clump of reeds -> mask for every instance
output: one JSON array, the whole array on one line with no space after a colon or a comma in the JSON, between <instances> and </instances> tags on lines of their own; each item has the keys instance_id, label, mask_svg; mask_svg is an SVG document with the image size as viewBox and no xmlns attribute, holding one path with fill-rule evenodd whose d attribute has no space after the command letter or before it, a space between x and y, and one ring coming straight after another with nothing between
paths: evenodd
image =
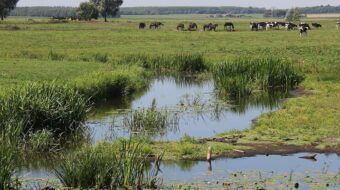
<instances>
[{"instance_id":1,"label":"clump of reeds","mask_svg":"<svg viewBox=\"0 0 340 190\"><path fill-rule=\"evenodd\" d=\"M165 110L159 110L156 108L156 104L155 99L152 104L149 108L144 109L134 110L127 115L124 119L124 127L125 127L130 130L134 133L143 134L151 134L155 133L163 135L169 130L175 129L177 128L179 119L176 114L174 115L171 114Z\"/></svg>"},{"instance_id":2,"label":"clump of reeds","mask_svg":"<svg viewBox=\"0 0 340 190\"><path fill-rule=\"evenodd\" d=\"M213 71L215 79L220 90L234 97L243 97L251 94L257 91L266 91L273 90L277 89L286 90L300 83L304 78L293 63L287 60L279 58L267 57L262 58L245 58L231 59L213 66Z\"/></svg>"},{"instance_id":3,"label":"clump of reeds","mask_svg":"<svg viewBox=\"0 0 340 190\"><path fill-rule=\"evenodd\" d=\"M122 188L140 188L144 186L144 176L147 169L148 160L148 152L143 151L143 142L140 140L134 140L130 138L129 140L119 139L115 144L110 144L104 143L100 144L95 147L90 146L86 146L81 149L66 156L62 161L61 165L56 167L55 172L57 176L65 187L79 188L83 189L94 188L100 189L105 188L113 189Z\"/></svg>"},{"instance_id":4,"label":"clump of reeds","mask_svg":"<svg viewBox=\"0 0 340 190\"><path fill-rule=\"evenodd\" d=\"M122 96L127 95L146 86L145 74L144 69L139 67L133 66L128 69L121 69L119 68L113 71L98 72L86 75L75 79L72 83L75 89L77 89L81 94L94 101L103 98L118 97Z\"/></svg>"},{"instance_id":5,"label":"clump of reeds","mask_svg":"<svg viewBox=\"0 0 340 190\"><path fill-rule=\"evenodd\" d=\"M18 154L16 146L9 137L7 136L11 134L6 134L2 132L0 135L0 190L5 190L12 189L16 185L13 179L13 176L18 166Z\"/></svg>"},{"instance_id":6,"label":"clump of reeds","mask_svg":"<svg viewBox=\"0 0 340 190\"><path fill-rule=\"evenodd\" d=\"M15 126L22 129L22 132L25 134L30 131L36 131L46 129L50 130L54 132L67 133L81 126L85 119L89 108L88 100L72 87L65 85L60 85L54 82L48 83L31 83L25 84L8 91L8 93L0 100L0 128L1 130L8 126Z\"/></svg>"},{"instance_id":7,"label":"clump of reeds","mask_svg":"<svg viewBox=\"0 0 340 190\"><path fill-rule=\"evenodd\" d=\"M184 54L178 54L170 55L172 54L152 55L141 54L137 55L128 55L123 57L118 63L125 64L135 64L143 66L145 68L157 71L158 72L172 71L189 72L200 72L205 70L206 66L204 62L203 54L188 54L182 53Z\"/></svg>"}]
</instances>

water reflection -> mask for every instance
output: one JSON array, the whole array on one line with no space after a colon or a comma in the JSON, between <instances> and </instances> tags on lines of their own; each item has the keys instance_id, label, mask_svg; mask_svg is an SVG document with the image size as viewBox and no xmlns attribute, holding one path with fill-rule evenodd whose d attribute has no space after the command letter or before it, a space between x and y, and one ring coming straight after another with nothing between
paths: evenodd
<instances>
[{"instance_id":1,"label":"water reflection","mask_svg":"<svg viewBox=\"0 0 340 190\"><path fill-rule=\"evenodd\" d=\"M283 173L296 172L304 173L310 171L319 171L324 173L331 172L340 174L340 156L335 154L317 154L317 162L299 158L307 154L305 153L299 153L285 156L275 155L268 156L262 155L253 157L239 158L234 159L230 158L224 158L215 160L210 163L206 161L188 161L168 162L164 162L161 168L164 181L171 182L169 181L183 182L187 182L191 180L205 180L214 179L222 177L227 177L227 174L237 171L262 171Z\"/></svg>"},{"instance_id":2,"label":"water reflection","mask_svg":"<svg viewBox=\"0 0 340 190\"><path fill-rule=\"evenodd\" d=\"M217 134L233 129L243 130L251 126L251 121L264 113L277 110L280 105L281 99L287 97L286 94L278 93L265 93L245 99L237 100L233 101L229 100L223 100L223 97L218 97L214 81L210 78L203 77L204 79L193 76L184 76L179 75L175 76L160 76L152 79L148 88L143 92L130 99L126 100L121 103L115 100L108 102L105 106L97 108L91 116L87 123L93 132L93 143L105 139L112 139L113 136L120 137L129 136L132 131L123 126L123 122L131 110L142 109L148 108L155 99L157 105L157 109L165 109L172 114L178 114L180 119L178 125L178 130L168 130L157 133L150 134L154 140L178 140L186 134L199 138L211 137Z\"/></svg>"}]
</instances>

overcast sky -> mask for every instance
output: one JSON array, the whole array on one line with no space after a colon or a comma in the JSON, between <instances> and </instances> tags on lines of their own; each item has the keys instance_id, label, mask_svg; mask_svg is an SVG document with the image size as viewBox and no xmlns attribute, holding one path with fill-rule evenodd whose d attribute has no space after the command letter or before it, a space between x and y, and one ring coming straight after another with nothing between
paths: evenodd
<instances>
[{"instance_id":1,"label":"overcast sky","mask_svg":"<svg viewBox=\"0 0 340 190\"><path fill-rule=\"evenodd\" d=\"M257 7L276 8L280 8L301 7L305 6L328 5L326 4L335 5L340 5L340 0L124 0L123 7L140 6L247 6L245 7L252 6ZM19 0L18 6L78 6L80 2L87 0Z\"/></svg>"}]
</instances>

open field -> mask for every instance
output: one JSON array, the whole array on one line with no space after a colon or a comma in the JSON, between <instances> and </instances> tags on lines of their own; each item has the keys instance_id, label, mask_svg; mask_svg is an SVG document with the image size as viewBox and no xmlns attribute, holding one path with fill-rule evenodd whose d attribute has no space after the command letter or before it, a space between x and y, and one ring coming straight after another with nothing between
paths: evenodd
<instances>
[{"instance_id":1,"label":"open field","mask_svg":"<svg viewBox=\"0 0 340 190\"><path fill-rule=\"evenodd\" d=\"M118 96L123 97L145 90L153 71L198 74L202 77L212 74L222 78L216 85L217 90L224 89L228 94L232 90L239 92L240 87L247 86L245 95L254 95L258 91L275 87L284 87L287 91L294 83L299 84L298 96L287 99L279 110L261 115L251 127L244 130L232 130L216 135L217 139L197 139L189 135L177 141L167 141L147 139L143 147L146 153L141 156L155 156L164 151L164 160L191 159L204 159L209 145L213 148L214 156L240 157L261 154L280 154L311 151L316 152L340 153L340 30L335 28L336 19L305 19L306 23L317 22L323 25L322 29L311 29L306 37L300 37L298 31L275 30L251 32L249 28L249 21L259 21L259 19L248 20L240 19L233 20L236 32L223 32L223 23L227 20L186 17L182 16L157 17L165 26L157 30L138 30L139 21L149 23L156 19L151 17L125 17L105 23L101 21L81 22L51 23L47 18L10 18L0 23L0 106L0 130L5 131L16 126L24 126L27 131L43 135L45 131L40 129L45 127L53 134L44 140L50 140L60 134L54 134L64 124L81 126L89 110L76 110L80 108L93 108L96 102ZM134 124L140 128L144 121L153 128L166 117L152 108L149 112L133 112L139 114ZM192 32L175 30L179 21L184 23L195 22L199 25L199 31ZM217 32L202 32L202 25L210 22L220 24ZM34 134L25 134L23 138L31 144L41 144L27 138ZM221 142L221 140L236 139L238 143ZM245 63L250 64L256 62L254 68L244 67ZM92 149L84 149L83 154L92 154ZM117 158L117 163L132 161ZM246 82L233 86L234 80ZM11 142L4 134L0 140ZM244 77L228 75L229 71ZM153 117L159 117L161 121L153 122ZM221 99L229 97L223 94ZM39 123L39 131L35 131ZM0 147L7 151L8 147ZM105 149L105 144L99 148ZM40 87L41 83L47 86Z\"/></svg>"},{"instance_id":2,"label":"open field","mask_svg":"<svg viewBox=\"0 0 340 190\"><path fill-rule=\"evenodd\" d=\"M311 19L324 18L340 18L340 14L307 14L307 18Z\"/></svg>"}]
</instances>

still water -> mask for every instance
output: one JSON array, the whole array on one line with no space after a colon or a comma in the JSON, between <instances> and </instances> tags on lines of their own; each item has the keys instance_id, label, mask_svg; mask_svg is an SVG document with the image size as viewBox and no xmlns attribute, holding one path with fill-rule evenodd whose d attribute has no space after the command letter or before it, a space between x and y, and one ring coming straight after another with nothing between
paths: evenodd
<instances>
[{"instance_id":1,"label":"still water","mask_svg":"<svg viewBox=\"0 0 340 190\"><path fill-rule=\"evenodd\" d=\"M218 97L213 79L201 80L191 76L185 77L164 76L153 79L147 89L143 93L123 105L121 100L109 102L96 108L87 122L87 126L91 129L94 143L104 139L109 140L115 136L129 136L129 130L123 127L122 122L128 111L131 110L141 109L150 107L153 101L155 101L158 109L164 109L172 111L179 116L178 128L174 129L169 129L166 133L158 134L153 134L153 138L159 140L178 140L186 134L198 138L212 137L219 133L234 129L241 130L250 127L253 120L262 114L279 109L281 100L287 95L275 95L268 94L249 100L245 100L237 102L229 101L221 101Z\"/></svg>"}]
</instances>

